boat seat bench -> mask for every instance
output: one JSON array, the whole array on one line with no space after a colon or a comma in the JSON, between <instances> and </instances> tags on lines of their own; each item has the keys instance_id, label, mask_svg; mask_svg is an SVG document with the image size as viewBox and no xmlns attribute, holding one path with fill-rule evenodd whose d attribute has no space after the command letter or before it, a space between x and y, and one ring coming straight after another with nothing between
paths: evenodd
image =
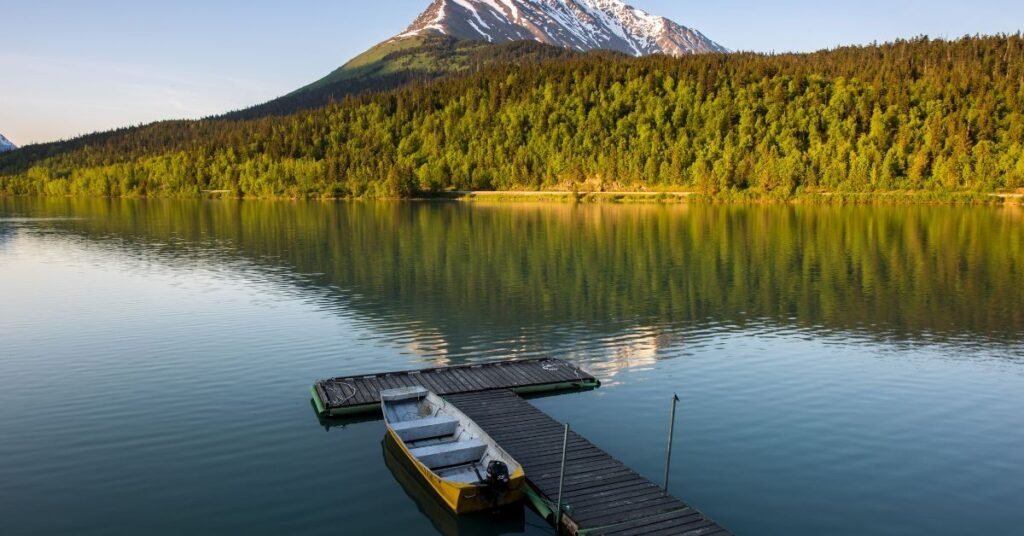
<instances>
[{"instance_id":1,"label":"boat seat bench","mask_svg":"<svg viewBox=\"0 0 1024 536\"><path fill-rule=\"evenodd\" d=\"M455 433L458 427L458 420L454 418L446 416L440 416L429 418L419 419L411 421L395 423L391 427L397 435L405 442L417 441L442 437L451 435Z\"/></svg>"},{"instance_id":2,"label":"boat seat bench","mask_svg":"<svg viewBox=\"0 0 1024 536\"><path fill-rule=\"evenodd\" d=\"M474 439L465 441L415 448L410 450L411 454L430 469L460 465L478 461L483 457L487 448L483 442Z\"/></svg>"}]
</instances>

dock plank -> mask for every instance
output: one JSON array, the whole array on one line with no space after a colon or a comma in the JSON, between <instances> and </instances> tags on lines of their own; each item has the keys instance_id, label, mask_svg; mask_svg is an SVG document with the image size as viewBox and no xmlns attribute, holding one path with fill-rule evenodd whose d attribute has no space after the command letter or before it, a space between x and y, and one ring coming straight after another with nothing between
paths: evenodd
<instances>
[{"instance_id":1,"label":"dock plank","mask_svg":"<svg viewBox=\"0 0 1024 536\"><path fill-rule=\"evenodd\" d=\"M468 391L483 391L493 389L493 386L488 387L484 380L483 375L477 373L473 373L470 369L452 369L452 375L464 385Z\"/></svg>"},{"instance_id":2,"label":"dock plank","mask_svg":"<svg viewBox=\"0 0 1024 536\"><path fill-rule=\"evenodd\" d=\"M389 374L379 377L384 386L388 389L394 389L402 386Z\"/></svg>"},{"instance_id":3,"label":"dock plank","mask_svg":"<svg viewBox=\"0 0 1024 536\"><path fill-rule=\"evenodd\" d=\"M479 366L481 367L472 369L473 374L478 375L484 378L491 388L502 388L502 386L509 386L503 388L516 387L520 382L510 374L505 366L491 367Z\"/></svg>"},{"instance_id":4,"label":"dock plank","mask_svg":"<svg viewBox=\"0 0 1024 536\"><path fill-rule=\"evenodd\" d=\"M664 496L658 497L647 497L635 500L628 500L617 503L602 504L600 510L591 508L587 515L577 515L578 521L593 526L602 526L609 523L628 521L638 518L647 518L660 514L666 514L680 510L678 503L673 497Z\"/></svg>"},{"instance_id":5,"label":"dock plank","mask_svg":"<svg viewBox=\"0 0 1024 536\"><path fill-rule=\"evenodd\" d=\"M494 384L492 380L484 373L482 369L475 370L473 369L466 369L464 370L457 370L456 374L460 375L465 381L467 381L474 390L482 391L494 389L500 387L500 384Z\"/></svg>"},{"instance_id":6,"label":"dock plank","mask_svg":"<svg viewBox=\"0 0 1024 536\"><path fill-rule=\"evenodd\" d=\"M451 386L443 383L429 373L424 373L416 375L410 375L407 379L415 381L434 392L440 395L446 394L452 392L457 392L457 390L453 390Z\"/></svg>"},{"instance_id":7,"label":"dock plank","mask_svg":"<svg viewBox=\"0 0 1024 536\"><path fill-rule=\"evenodd\" d=\"M362 403L371 403L374 399L367 388L365 378L360 378L361 381L356 382L353 385L356 389L358 393L356 400Z\"/></svg>"}]
</instances>

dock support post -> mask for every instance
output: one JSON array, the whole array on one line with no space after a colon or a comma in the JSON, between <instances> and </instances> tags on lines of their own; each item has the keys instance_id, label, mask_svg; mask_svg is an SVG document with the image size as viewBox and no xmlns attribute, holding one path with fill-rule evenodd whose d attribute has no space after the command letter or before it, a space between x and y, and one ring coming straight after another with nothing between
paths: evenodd
<instances>
[{"instance_id":1,"label":"dock support post","mask_svg":"<svg viewBox=\"0 0 1024 536\"><path fill-rule=\"evenodd\" d=\"M680 400L677 394L674 394L673 396L671 409L667 451L665 468L664 489L665 496L669 494L669 482L671 461L674 435L674 428L676 417L676 409L678 401Z\"/></svg>"},{"instance_id":2,"label":"dock support post","mask_svg":"<svg viewBox=\"0 0 1024 536\"><path fill-rule=\"evenodd\" d=\"M557 502L555 516L555 521L556 535L561 533L562 508L563 488L564 484L567 446L570 427L568 423L565 423L564 430L563 445L561 463L559 485Z\"/></svg>"}]
</instances>

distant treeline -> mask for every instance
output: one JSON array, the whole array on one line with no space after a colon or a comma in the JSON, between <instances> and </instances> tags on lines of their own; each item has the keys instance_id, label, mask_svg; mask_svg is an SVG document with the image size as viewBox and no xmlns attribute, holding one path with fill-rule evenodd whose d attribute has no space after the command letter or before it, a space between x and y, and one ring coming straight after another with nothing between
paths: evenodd
<instances>
[{"instance_id":1,"label":"distant treeline","mask_svg":"<svg viewBox=\"0 0 1024 536\"><path fill-rule=\"evenodd\" d=\"M749 53L632 59L610 54L584 54L537 62L499 64L429 82L413 82L393 91L365 94L280 118L167 122L55 144L34 146L0 157L0 191L14 194L120 196L196 196L207 190L224 190L246 197L399 197L451 189L690 188L711 195L748 195L786 198L802 191L871 192L902 190L937 192L986 192L1024 187L1024 37L1017 35L940 41L923 38L876 46L844 48L811 54L766 55Z\"/></svg>"}]
</instances>

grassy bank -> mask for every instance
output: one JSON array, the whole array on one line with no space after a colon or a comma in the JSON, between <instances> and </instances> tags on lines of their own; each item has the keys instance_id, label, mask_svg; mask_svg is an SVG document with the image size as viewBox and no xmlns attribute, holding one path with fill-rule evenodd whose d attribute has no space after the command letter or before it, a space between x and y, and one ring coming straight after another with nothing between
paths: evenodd
<instances>
[{"instance_id":1,"label":"grassy bank","mask_svg":"<svg viewBox=\"0 0 1024 536\"><path fill-rule=\"evenodd\" d=\"M640 191L588 192L556 191L454 191L415 197L419 200L452 200L468 202L525 202L588 203L684 203L688 202L711 203L796 203L819 204L868 204L877 203L900 204L970 204L975 205L1024 204L1024 194L1014 193L941 193L922 191L898 191L863 193L802 192L783 198L750 192L734 192L711 195L689 191L662 191L656 192Z\"/></svg>"},{"instance_id":2,"label":"grassy bank","mask_svg":"<svg viewBox=\"0 0 1024 536\"><path fill-rule=\"evenodd\" d=\"M693 191L637 191L577 192L558 190L524 191L469 191L425 192L406 198L380 196L350 197L318 196L314 197L238 195L234 192L217 190L198 193L163 195L44 195L0 193L0 197L118 199L161 199L182 200L199 199L338 202L343 201L418 201L425 202L448 201L456 202L519 203L525 202L599 204L603 203L622 204L673 204L690 203L713 204L825 204L848 205L867 204L1024 205L1024 193L975 193L971 192L945 193L922 191L900 191L857 193L815 192L800 192L788 197L781 197L749 192L730 192L711 195Z\"/></svg>"}]
</instances>

